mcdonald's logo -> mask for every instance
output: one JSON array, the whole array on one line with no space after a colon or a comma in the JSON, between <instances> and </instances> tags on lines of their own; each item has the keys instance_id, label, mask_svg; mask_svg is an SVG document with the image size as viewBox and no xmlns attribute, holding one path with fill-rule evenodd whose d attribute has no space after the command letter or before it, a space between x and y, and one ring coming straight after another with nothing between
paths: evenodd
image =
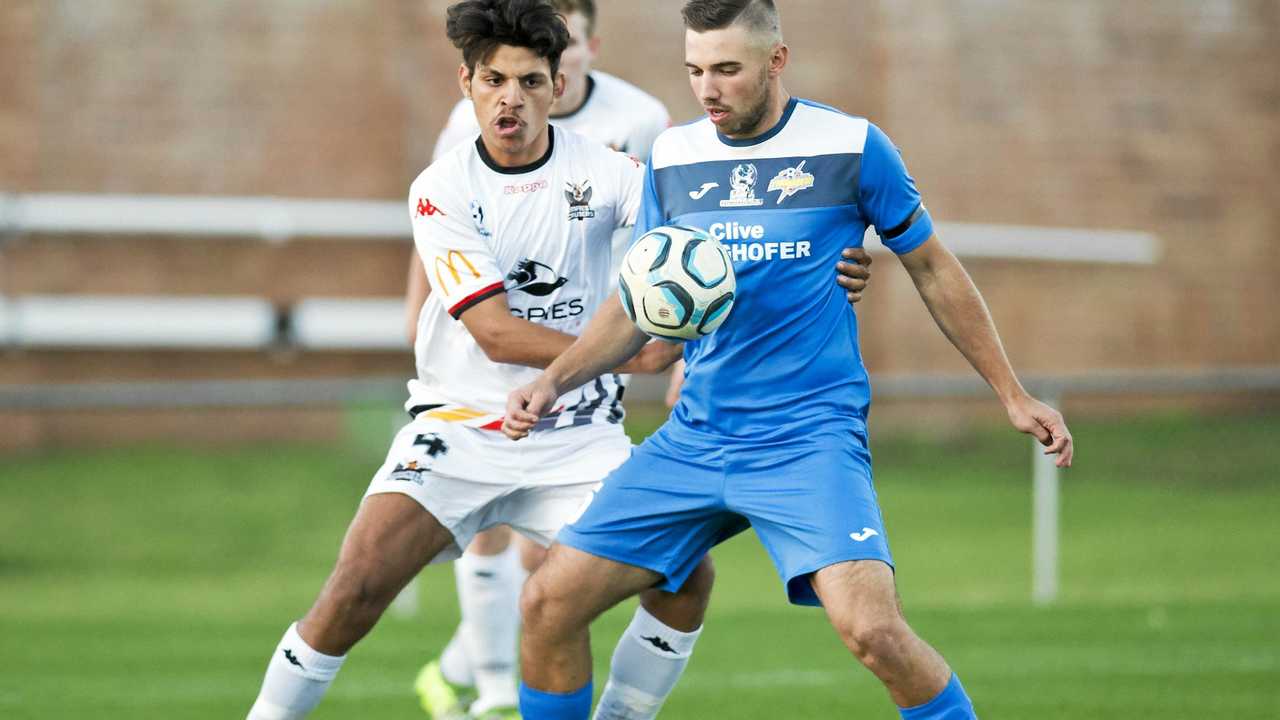
<instances>
[{"instance_id":1,"label":"mcdonald's logo","mask_svg":"<svg viewBox=\"0 0 1280 720\"><path fill-rule=\"evenodd\" d=\"M462 252L455 250L450 250L445 257L436 256L434 265L438 286L447 294L449 294L441 271L447 269L452 279L454 285L460 285L462 281L462 273L457 264L459 260L474 279L480 278L480 274Z\"/></svg>"}]
</instances>

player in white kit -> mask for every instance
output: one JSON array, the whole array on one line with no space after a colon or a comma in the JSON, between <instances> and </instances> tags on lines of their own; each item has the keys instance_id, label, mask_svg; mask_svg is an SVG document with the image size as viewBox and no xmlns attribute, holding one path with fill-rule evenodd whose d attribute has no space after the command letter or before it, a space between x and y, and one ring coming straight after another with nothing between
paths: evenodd
<instances>
[{"instance_id":1,"label":"player in white kit","mask_svg":"<svg viewBox=\"0 0 1280 720\"><path fill-rule=\"evenodd\" d=\"M423 665L415 679L414 689L427 716L446 719L456 716L477 697L476 674L501 673L511 678L504 686L514 684L519 592L525 578L543 557L543 547L515 536L507 526L497 526L479 533L454 567L462 620L440 656ZM560 69L564 76L564 93L552 103L550 122L644 161L654 138L671 124L667 110L659 100L617 77L591 68L601 42L596 30L596 7L593 0L551 0L551 4L563 16L571 38L561 58ZM433 162L460 145L474 142L480 130L471 98L464 98L455 105L436 143ZM416 249L410 259L406 312L410 342L417 343L422 308L431 289ZM617 264L630 239L629 228L614 232L612 278L616 277Z\"/></svg>"},{"instance_id":2,"label":"player in white kit","mask_svg":"<svg viewBox=\"0 0 1280 720\"><path fill-rule=\"evenodd\" d=\"M515 650L518 621L517 601L525 576L542 558L542 547L514 536L508 527L500 526L481 532L454 566L462 619L442 654L420 669L413 686L427 715L447 719L475 698L475 665L503 668L512 679L515 675ZM552 0L553 7L564 16L571 40L561 57L560 69L566 79L564 93L552 104L551 123L588 137L644 161L654 138L671 123L666 109L659 100L615 76L591 69L601 44L596 32L596 8L593 0ZM466 97L454 106L434 148L433 161L460 144L473 142L479 132L473 103ZM416 342L421 311L430 287L416 250L410 259L406 312L410 342ZM631 236L629 230L621 230L614 235L614 269Z\"/></svg>"},{"instance_id":3,"label":"player in white kit","mask_svg":"<svg viewBox=\"0 0 1280 720\"><path fill-rule=\"evenodd\" d=\"M515 447L498 432L507 391L527 381L565 349L609 291L610 240L616 228L634 223L643 175L637 160L546 123L551 104L564 85L555 65L569 37L562 20L544 0L467 0L449 8L448 36L464 53L459 82L475 103L481 137L446 153L412 184L409 200L416 245L432 288L421 315L416 346L418 378L410 383L411 422L396 437L348 531L334 570L306 617L288 629L272 656L250 720L302 718L318 703L353 645L367 634L395 595L425 564L454 559L482 529L504 523L543 546L588 503L603 476L631 453L621 427L621 386L615 372L607 373L566 395L532 442ZM705 572L676 593L648 592L623 643L636 644L632 632L652 633L652 647L614 655L639 661L646 684L659 680L667 689L636 717L651 717L682 670L700 628L711 580ZM470 709L471 717L516 718L514 677L474 667L481 697ZM668 367L679 351L658 342L617 372L656 372ZM628 693L625 677L615 692Z\"/></svg>"}]
</instances>

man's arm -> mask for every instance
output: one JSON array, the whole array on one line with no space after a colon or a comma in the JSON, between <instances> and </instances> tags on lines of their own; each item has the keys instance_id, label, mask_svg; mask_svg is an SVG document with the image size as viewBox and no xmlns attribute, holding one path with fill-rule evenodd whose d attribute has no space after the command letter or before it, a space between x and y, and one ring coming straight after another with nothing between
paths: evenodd
<instances>
[{"instance_id":1,"label":"man's arm","mask_svg":"<svg viewBox=\"0 0 1280 720\"><path fill-rule=\"evenodd\" d=\"M575 343L577 337L513 316L510 310L503 292L469 307L461 314L460 320L489 359L493 362L545 368ZM673 352L667 343L653 342L620 359L614 364L602 364L599 372L584 378L582 382L610 370L615 372L651 374L663 371L678 358L678 349ZM621 313L621 305L614 295L612 300Z\"/></svg>"},{"instance_id":2,"label":"man's arm","mask_svg":"<svg viewBox=\"0 0 1280 720\"><path fill-rule=\"evenodd\" d=\"M406 336L411 347L415 344L417 335L418 323L422 308L430 293L430 287L420 258L415 248L411 253L409 261L407 285L405 304Z\"/></svg>"},{"instance_id":3,"label":"man's arm","mask_svg":"<svg viewBox=\"0 0 1280 720\"><path fill-rule=\"evenodd\" d=\"M1018 380L1008 360L985 303L970 277L955 257L934 235L913 251L899 256L935 321L946 336L994 390L1005 408L1012 424L1020 431L1033 435L1046 447L1045 454L1058 454L1057 465L1061 467L1071 466L1073 450L1072 437L1060 413L1027 393Z\"/></svg>"},{"instance_id":4,"label":"man's arm","mask_svg":"<svg viewBox=\"0 0 1280 720\"><path fill-rule=\"evenodd\" d=\"M503 432L513 439L524 438L543 414L547 412L562 393L577 387L611 368L622 366L643 350L650 352L663 352L661 347L649 350L655 343L646 344L649 338L630 321L616 295L612 295L599 309L587 326L582 336L555 359L535 381L514 391L509 395L506 414L503 423Z\"/></svg>"}]
</instances>

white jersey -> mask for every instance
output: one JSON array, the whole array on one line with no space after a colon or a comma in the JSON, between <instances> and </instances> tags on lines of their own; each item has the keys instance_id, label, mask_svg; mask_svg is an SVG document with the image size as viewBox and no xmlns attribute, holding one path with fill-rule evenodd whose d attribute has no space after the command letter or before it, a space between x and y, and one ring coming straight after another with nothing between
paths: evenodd
<instances>
[{"instance_id":1,"label":"white jersey","mask_svg":"<svg viewBox=\"0 0 1280 720\"><path fill-rule=\"evenodd\" d=\"M534 380L540 369L491 362L459 319L469 307L504 291L513 315L576 336L610 292L610 242L616 228L633 225L640 201L643 170L635 160L579 135L552 126L547 156L522 168L503 168L494 163L479 140L453 148L430 166L412 184L408 201L416 247L432 290L419 317L415 351L418 379L410 383L409 409L416 414L491 429L499 427L509 391ZM606 374L560 397L555 409L538 425L541 430L622 419L621 384L616 374Z\"/></svg>"},{"instance_id":2,"label":"white jersey","mask_svg":"<svg viewBox=\"0 0 1280 720\"><path fill-rule=\"evenodd\" d=\"M587 77L587 95L580 107L572 114L550 117L551 123L593 139L611 148L645 161L657 136L671 124L667 109L659 100L621 79L603 72L593 71ZM479 131L471 100L462 100L453 109L435 147L433 161L460 144L474 140Z\"/></svg>"}]
</instances>

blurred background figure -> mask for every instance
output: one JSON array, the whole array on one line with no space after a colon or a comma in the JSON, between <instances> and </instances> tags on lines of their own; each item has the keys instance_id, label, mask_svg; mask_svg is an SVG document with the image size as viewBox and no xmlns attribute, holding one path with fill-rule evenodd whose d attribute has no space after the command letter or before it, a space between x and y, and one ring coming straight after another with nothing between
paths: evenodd
<instances>
[{"instance_id":1,"label":"blurred background figure","mask_svg":"<svg viewBox=\"0 0 1280 720\"><path fill-rule=\"evenodd\" d=\"M0 4L0 370L0 615L17 653L0 663L0 716L233 717L260 679L260 640L305 603L385 443L413 364L404 339L403 282L411 237L401 201L456 106L455 50L442 40L446 0L357 3L17 0ZM1280 181L1280 7L1271 1L1034 3L781 1L791 34L803 37L791 91L868 116L899 142L937 222L988 301L1011 357L1034 389L1068 408L1083 455L1061 482L1033 466L1027 444L1004 439L997 410L927 318L906 275L884 262L859 308L865 361L874 377L878 488L890 531L903 529L896 553L921 576L900 578L904 602L940 648L967 668L966 684L993 717L1274 716L1280 574L1257 550L1275 545L1269 509L1280 503L1280 326L1273 309L1280 300L1280 207L1266 190ZM879 692L832 674L824 622L788 613L759 551L731 542L716 555L721 572L710 632L662 717L752 716L784 694L813 709ZM424 600L361 645L371 658L336 685L322 716L392 717L416 712L408 686L425 650L448 642L458 610L447 600ZM686 87L677 1L601 4L596 31L610 43L591 68L645 88L679 124L700 114ZM638 439L664 418L662 380L629 386L629 429ZM615 638L631 612L604 616L598 637ZM958 576L953 569L982 562L983 577ZM918 456L949 457L946 474Z\"/></svg>"}]
</instances>

